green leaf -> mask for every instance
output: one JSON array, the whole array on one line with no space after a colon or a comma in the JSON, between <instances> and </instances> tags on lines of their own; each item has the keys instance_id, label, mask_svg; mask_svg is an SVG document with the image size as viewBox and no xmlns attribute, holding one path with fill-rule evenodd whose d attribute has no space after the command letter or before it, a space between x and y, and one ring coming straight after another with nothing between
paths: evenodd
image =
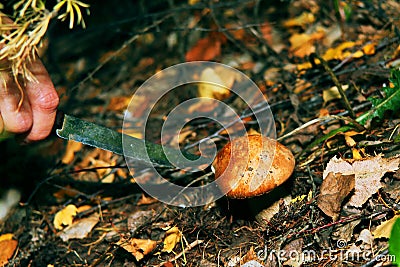
<instances>
[{"instance_id":1,"label":"green leaf","mask_svg":"<svg viewBox=\"0 0 400 267\"><path fill-rule=\"evenodd\" d=\"M400 266L400 219L397 219L394 224L392 228L389 240L389 254L392 256L394 256L393 263L397 265L398 266Z\"/></svg>"},{"instance_id":2,"label":"green leaf","mask_svg":"<svg viewBox=\"0 0 400 267\"><path fill-rule=\"evenodd\" d=\"M390 86L383 87L382 90L384 94L384 98L379 98L371 97L367 99L371 102L373 106L371 110L357 118L356 121L361 124L365 125L367 121L372 119L376 117L383 118L386 111L390 110L394 112L398 111L400 108L400 69L394 69L391 73L391 78L388 80L394 85L392 89Z\"/></svg>"}]
</instances>

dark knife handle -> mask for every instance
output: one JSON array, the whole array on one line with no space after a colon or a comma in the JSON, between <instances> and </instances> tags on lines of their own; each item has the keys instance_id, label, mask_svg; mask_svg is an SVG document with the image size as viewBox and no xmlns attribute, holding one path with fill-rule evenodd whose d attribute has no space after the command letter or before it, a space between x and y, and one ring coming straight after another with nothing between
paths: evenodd
<instances>
[{"instance_id":1,"label":"dark knife handle","mask_svg":"<svg viewBox=\"0 0 400 267\"><path fill-rule=\"evenodd\" d=\"M52 129L52 134L56 134L56 130L59 129L61 129L63 125L64 119L64 115L65 115L63 111L59 110L57 110L56 115L55 121Z\"/></svg>"}]
</instances>

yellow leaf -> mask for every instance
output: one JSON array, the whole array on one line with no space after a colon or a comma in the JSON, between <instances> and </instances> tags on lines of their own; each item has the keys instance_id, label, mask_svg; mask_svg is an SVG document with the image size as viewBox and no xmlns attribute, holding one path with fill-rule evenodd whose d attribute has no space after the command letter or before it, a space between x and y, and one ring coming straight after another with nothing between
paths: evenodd
<instances>
[{"instance_id":1,"label":"yellow leaf","mask_svg":"<svg viewBox=\"0 0 400 267\"><path fill-rule=\"evenodd\" d=\"M72 140L69 140L67 144L66 150L63 157L61 161L62 161L63 164L69 164L73 161L75 153L81 149L83 144Z\"/></svg>"},{"instance_id":2,"label":"yellow leaf","mask_svg":"<svg viewBox=\"0 0 400 267\"><path fill-rule=\"evenodd\" d=\"M129 252L135 257L137 261L139 261L144 258L144 256L148 254L153 251L157 244L157 241L155 241L148 239L141 239L131 238L133 239L125 240L121 240L116 244L118 245L124 249Z\"/></svg>"},{"instance_id":3,"label":"yellow leaf","mask_svg":"<svg viewBox=\"0 0 400 267\"><path fill-rule=\"evenodd\" d=\"M201 1L199 0L188 0L188 4L190 5L194 5L198 3L199 2Z\"/></svg>"},{"instance_id":4,"label":"yellow leaf","mask_svg":"<svg viewBox=\"0 0 400 267\"><path fill-rule=\"evenodd\" d=\"M4 234L0 235L0 242L6 240L11 240L13 238L13 234L11 233L6 233L8 234Z\"/></svg>"},{"instance_id":5,"label":"yellow leaf","mask_svg":"<svg viewBox=\"0 0 400 267\"><path fill-rule=\"evenodd\" d=\"M307 12L303 12L302 14L295 18L290 19L285 22L284 21L284 26L287 27L294 27L298 26L300 27L305 26L314 22L315 20L315 16L311 13Z\"/></svg>"},{"instance_id":6,"label":"yellow leaf","mask_svg":"<svg viewBox=\"0 0 400 267\"><path fill-rule=\"evenodd\" d=\"M299 71L302 70L308 69L312 67L312 64L310 62L307 62L299 64L296 66ZM316 63L318 64L321 62Z\"/></svg>"},{"instance_id":7,"label":"yellow leaf","mask_svg":"<svg viewBox=\"0 0 400 267\"><path fill-rule=\"evenodd\" d=\"M335 86L332 87L328 89L324 90L323 91L323 99L325 103L331 100L338 99L342 98L337 87ZM342 88L345 92L349 87L349 85L342 85Z\"/></svg>"},{"instance_id":8,"label":"yellow leaf","mask_svg":"<svg viewBox=\"0 0 400 267\"><path fill-rule=\"evenodd\" d=\"M203 81L198 84L198 93L199 97L213 98L216 99L220 100L225 98L230 95L230 91L227 87L227 85L214 69L210 68L207 68L202 71L200 79L201 81Z\"/></svg>"},{"instance_id":9,"label":"yellow leaf","mask_svg":"<svg viewBox=\"0 0 400 267\"><path fill-rule=\"evenodd\" d=\"M382 237L386 238L390 238L390 235L393 225L398 218L400 218L400 215L397 215L392 218L392 219L382 222L372 233L375 239L376 238L382 238Z\"/></svg>"},{"instance_id":10,"label":"yellow leaf","mask_svg":"<svg viewBox=\"0 0 400 267\"><path fill-rule=\"evenodd\" d=\"M168 253L172 252L172 251L177 243L180 241L182 235L178 228L177 226L173 227L167 231L166 230L166 235L164 239L164 246L162 250L164 252L168 252Z\"/></svg>"},{"instance_id":11,"label":"yellow leaf","mask_svg":"<svg viewBox=\"0 0 400 267\"><path fill-rule=\"evenodd\" d=\"M64 226L66 226L71 225L74 217L77 213L78 210L75 205L69 204L71 205L68 205L64 208L58 212L56 214L53 221L54 227L58 230L62 230Z\"/></svg>"},{"instance_id":12,"label":"yellow leaf","mask_svg":"<svg viewBox=\"0 0 400 267\"><path fill-rule=\"evenodd\" d=\"M370 44L365 45L362 50L363 50L364 54L367 55L371 55L375 54L375 45L374 43L370 43Z\"/></svg>"},{"instance_id":13,"label":"yellow leaf","mask_svg":"<svg viewBox=\"0 0 400 267\"><path fill-rule=\"evenodd\" d=\"M289 40L291 44L291 46L290 50L293 54L294 55L298 57L303 57L311 54L311 53L315 52L315 47L313 43L313 37L307 34L303 33L301 34L295 34L291 36Z\"/></svg>"},{"instance_id":14,"label":"yellow leaf","mask_svg":"<svg viewBox=\"0 0 400 267\"><path fill-rule=\"evenodd\" d=\"M351 137L347 135L345 135L345 139L347 146L352 147L354 147L356 144L355 140Z\"/></svg>"},{"instance_id":15,"label":"yellow leaf","mask_svg":"<svg viewBox=\"0 0 400 267\"><path fill-rule=\"evenodd\" d=\"M364 55L363 51L359 50L357 51L352 54L351 53L351 57L355 58L359 58L364 56Z\"/></svg>"},{"instance_id":16,"label":"yellow leaf","mask_svg":"<svg viewBox=\"0 0 400 267\"><path fill-rule=\"evenodd\" d=\"M363 158L359 150L355 148L352 148L352 151L353 159L357 160L361 160Z\"/></svg>"},{"instance_id":17,"label":"yellow leaf","mask_svg":"<svg viewBox=\"0 0 400 267\"><path fill-rule=\"evenodd\" d=\"M112 173L112 168L101 168L103 167L107 167L115 165L116 161L117 160L113 160L109 163L100 159L97 159L91 158L90 161L92 165L92 167L98 168L96 171L101 179L101 182L104 183L111 183L114 181L115 177L115 173Z\"/></svg>"},{"instance_id":18,"label":"yellow leaf","mask_svg":"<svg viewBox=\"0 0 400 267\"><path fill-rule=\"evenodd\" d=\"M326 51L322 57L327 61L334 59L342 60L348 56L348 54L344 55L343 52L344 50L355 46L357 44L354 42L345 42L334 48L330 48Z\"/></svg>"}]
</instances>

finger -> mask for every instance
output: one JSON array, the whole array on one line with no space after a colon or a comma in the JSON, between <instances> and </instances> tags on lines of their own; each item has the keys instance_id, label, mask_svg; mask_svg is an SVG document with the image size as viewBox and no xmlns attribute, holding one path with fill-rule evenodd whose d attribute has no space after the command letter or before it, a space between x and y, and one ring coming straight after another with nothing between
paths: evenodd
<instances>
[{"instance_id":1,"label":"finger","mask_svg":"<svg viewBox=\"0 0 400 267\"><path fill-rule=\"evenodd\" d=\"M44 66L39 59L37 59L29 65L29 69L37 80L36 82L28 82L25 88L32 112L33 124L31 129L26 137L26 141L34 141L43 139L49 135L52 129L56 116L56 112L59 102L59 98L50 77L47 72Z\"/></svg>"},{"instance_id":2,"label":"finger","mask_svg":"<svg viewBox=\"0 0 400 267\"><path fill-rule=\"evenodd\" d=\"M12 75L4 71L0 73L0 112L2 116L4 130L13 133L23 133L28 131L32 126L32 112L26 97L23 97ZM22 105L19 107L20 100L23 99Z\"/></svg>"},{"instance_id":3,"label":"finger","mask_svg":"<svg viewBox=\"0 0 400 267\"><path fill-rule=\"evenodd\" d=\"M0 137L5 131L4 125L1 113L0 114Z\"/></svg>"}]
</instances>

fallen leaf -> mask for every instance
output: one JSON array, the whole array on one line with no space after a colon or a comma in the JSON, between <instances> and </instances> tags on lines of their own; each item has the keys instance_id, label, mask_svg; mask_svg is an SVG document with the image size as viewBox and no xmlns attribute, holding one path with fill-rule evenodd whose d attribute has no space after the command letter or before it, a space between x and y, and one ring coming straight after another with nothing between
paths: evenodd
<instances>
[{"instance_id":1,"label":"fallen leaf","mask_svg":"<svg viewBox=\"0 0 400 267\"><path fill-rule=\"evenodd\" d=\"M302 27L312 23L315 21L315 16L311 13L307 12L303 12L302 14L297 17L289 19L290 20L285 21L283 25L286 27Z\"/></svg>"},{"instance_id":2,"label":"fallen leaf","mask_svg":"<svg viewBox=\"0 0 400 267\"><path fill-rule=\"evenodd\" d=\"M139 261L145 257L143 256L145 256L154 250L157 245L157 243L159 242L148 239L140 239L132 238L128 240L121 240L116 244L119 246L129 252L134 256L137 261Z\"/></svg>"},{"instance_id":3,"label":"fallen leaf","mask_svg":"<svg viewBox=\"0 0 400 267\"><path fill-rule=\"evenodd\" d=\"M395 258L394 259L392 262L394 265L399 266L400 264L400 221L398 218L394 223L392 227L390 236L389 241L389 255L391 255Z\"/></svg>"},{"instance_id":4,"label":"fallen leaf","mask_svg":"<svg viewBox=\"0 0 400 267\"><path fill-rule=\"evenodd\" d=\"M261 225L265 225L271 220L273 216L279 212L280 206L281 204L288 205L289 205L292 199L293 198L289 195L288 194L285 198L275 201L272 205L265 209L264 209L261 211L256 215L256 219Z\"/></svg>"},{"instance_id":5,"label":"fallen leaf","mask_svg":"<svg viewBox=\"0 0 400 267\"><path fill-rule=\"evenodd\" d=\"M317 199L317 204L320 209L327 215L331 217L335 221L338 219L343 201L354 188L355 184L355 174L345 175L338 173L329 172L327 176L324 179L321 186L320 193Z\"/></svg>"},{"instance_id":6,"label":"fallen leaf","mask_svg":"<svg viewBox=\"0 0 400 267\"><path fill-rule=\"evenodd\" d=\"M172 251L177 243L180 241L182 235L178 228L178 227L175 226L165 232L166 235L164 239L164 246L162 250L164 252L168 252L168 253L172 252Z\"/></svg>"},{"instance_id":7,"label":"fallen leaf","mask_svg":"<svg viewBox=\"0 0 400 267\"><path fill-rule=\"evenodd\" d=\"M377 156L358 160L345 160L340 158L334 157L328 162L323 174L323 180L331 172L336 173L340 173L343 175L355 175L355 189L354 193L346 204L355 207L360 207L374 194L382 187L380 180L386 172L393 172L397 170L400 163L400 157L382 158L382 154Z\"/></svg>"},{"instance_id":8,"label":"fallen leaf","mask_svg":"<svg viewBox=\"0 0 400 267\"><path fill-rule=\"evenodd\" d=\"M259 258L254 250L254 248L252 245L245 255L241 258L240 262L240 266L244 266L242 265L245 264L249 262L258 262L256 261L260 259Z\"/></svg>"},{"instance_id":9,"label":"fallen leaf","mask_svg":"<svg viewBox=\"0 0 400 267\"><path fill-rule=\"evenodd\" d=\"M130 96L115 96L110 99L110 102L107 107L107 110L114 111L121 111L125 110L128 106L130 102L132 97Z\"/></svg>"},{"instance_id":10,"label":"fallen leaf","mask_svg":"<svg viewBox=\"0 0 400 267\"><path fill-rule=\"evenodd\" d=\"M198 40L196 44L186 53L185 57L186 61L199 61L203 60L206 61L214 59L216 57L221 54L221 45L224 41L225 39L224 35L217 33L212 33L207 36L203 38Z\"/></svg>"},{"instance_id":11,"label":"fallen leaf","mask_svg":"<svg viewBox=\"0 0 400 267\"><path fill-rule=\"evenodd\" d=\"M138 201L136 205L140 206L141 205L147 205L152 204L157 202L159 201L155 198L148 196L147 196L144 194L143 193L141 197Z\"/></svg>"},{"instance_id":12,"label":"fallen leaf","mask_svg":"<svg viewBox=\"0 0 400 267\"><path fill-rule=\"evenodd\" d=\"M371 55L375 54L375 48L376 44L375 43L371 43L369 44L365 44L367 45L363 46L362 51L363 51L365 55Z\"/></svg>"},{"instance_id":13,"label":"fallen leaf","mask_svg":"<svg viewBox=\"0 0 400 267\"><path fill-rule=\"evenodd\" d=\"M61 160L63 164L69 164L73 161L75 153L81 149L83 145L82 143L71 140L69 140L67 144L66 150L63 157L62 156L62 160Z\"/></svg>"},{"instance_id":14,"label":"fallen leaf","mask_svg":"<svg viewBox=\"0 0 400 267\"><path fill-rule=\"evenodd\" d=\"M361 153L365 154L364 150L365 150L364 148L360 149L358 149L353 147L352 150L352 158L356 160L360 160L364 157L361 154Z\"/></svg>"},{"instance_id":15,"label":"fallen leaf","mask_svg":"<svg viewBox=\"0 0 400 267\"><path fill-rule=\"evenodd\" d=\"M364 243L368 244L372 244L372 243L374 239L374 238L371 232L367 229L363 229L360 233L356 241L362 241Z\"/></svg>"},{"instance_id":16,"label":"fallen leaf","mask_svg":"<svg viewBox=\"0 0 400 267\"><path fill-rule=\"evenodd\" d=\"M78 193L78 191L77 190L72 188L70 185L67 185L61 189L53 194L53 195L59 203L63 201L66 197L73 197L77 195Z\"/></svg>"},{"instance_id":17,"label":"fallen leaf","mask_svg":"<svg viewBox=\"0 0 400 267\"><path fill-rule=\"evenodd\" d=\"M341 96L337 87L335 86L332 87L328 89L323 90L323 97L324 103L327 103L329 101L336 99L341 99ZM349 87L349 85L342 85L342 88L345 92Z\"/></svg>"},{"instance_id":18,"label":"fallen leaf","mask_svg":"<svg viewBox=\"0 0 400 267\"><path fill-rule=\"evenodd\" d=\"M74 216L77 214L77 209L75 205L71 204L70 204L58 212L56 214L53 221L54 226L57 230L61 230L65 227L63 226L68 226L72 224Z\"/></svg>"},{"instance_id":19,"label":"fallen leaf","mask_svg":"<svg viewBox=\"0 0 400 267\"><path fill-rule=\"evenodd\" d=\"M0 237L0 243L1 241L12 240L13 236L13 235L12 233L8 233L6 234L2 234Z\"/></svg>"},{"instance_id":20,"label":"fallen leaf","mask_svg":"<svg viewBox=\"0 0 400 267\"><path fill-rule=\"evenodd\" d=\"M282 264L286 266L298 267L302 266L303 261L303 257L294 257L291 255L301 255L302 253L302 249L304 241L301 237L292 241L283 247L282 252L284 257L288 259L287 261Z\"/></svg>"},{"instance_id":21,"label":"fallen leaf","mask_svg":"<svg viewBox=\"0 0 400 267\"><path fill-rule=\"evenodd\" d=\"M389 220L383 222L378 226L376 228L372 233L375 239L376 238L390 238L391 231L393 226L396 221L396 220L400 218L400 215L397 215L395 216Z\"/></svg>"},{"instance_id":22,"label":"fallen leaf","mask_svg":"<svg viewBox=\"0 0 400 267\"><path fill-rule=\"evenodd\" d=\"M327 49L327 51L323 54L322 58L327 61L335 59L340 60L342 60L350 56L351 54L351 52L345 50L353 47L358 44L356 42L348 41L349 42L344 42L339 45L336 47Z\"/></svg>"},{"instance_id":23,"label":"fallen leaf","mask_svg":"<svg viewBox=\"0 0 400 267\"><path fill-rule=\"evenodd\" d=\"M17 240L9 239L10 240L6 240L0 241L0 266L6 266L8 262L8 261L13 255L18 245L18 241Z\"/></svg>"},{"instance_id":24,"label":"fallen leaf","mask_svg":"<svg viewBox=\"0 0 400 267\"><path fill-rule=\"evenodd\" d=\"M300 57L304 57L309 55L314 52L316 50L313 42L314 40L312 36L305 33L300 33L302 34L296 34L292 35L289 39L290 45L291 43L290 52L295 56Z\"/></svg>"},{"instance_id":25,"label":"fallen leaf","mask_svg":"<svg viewBox=\"0 0 400 267\"><path fill-rule=\"evenodd\" d=\"M66 242L71 239L81 239L86 238L96 224L98 223L99 219L99 214L95 213L97 214L94 214L89 217L80 219L81 220L76 221L71 225L65 228L59 235L61 239L65 242Z\"/></svg>"},{"instance_id":26,"label":"fallen leaf","mask_svg":"<svg viewBox=\"0 0 400 267\"><path fill-rule=\"evenodd\" d=\"M200 79L201 81L198 85L198 96L200 97L211 98L220 100L225 98L230 95L230 91L227 87L228 84L226 82L214 69L210 68L207 68L202 71Z\"/></svg>"},{"instance_id":27,"label":"fallen leaf","mask_svg":"<svg viewBox=\"0 0 400 267\"><path fill-rule=\"evenodd\" d=\"M331 234L333 239L337 241L342 240L346 240L344 241L349 242L352 238L355 235L353 234L355 227L357 227L361 222L361 220L360 219L356 219L345 224L339 226L335 228L335 231Z\"/></svg>"},{"instance_id":28,"label":"fallen leaf","mask_svg":"<svg viewBox=\"0 0 400 267\"><path fill-rule=\"evenodd\" d=\"M110 162L107 162L100 159L97 159L91 158L90 161L92 165L91 167L97 168L96 169L96 171L100 178L102 183L111 183L114 181L115 177L115 173L112 172L112 168L102 168L104 167L108 167L112 166L116 164L116 159Z\"/></svg>"}]
</instances>

